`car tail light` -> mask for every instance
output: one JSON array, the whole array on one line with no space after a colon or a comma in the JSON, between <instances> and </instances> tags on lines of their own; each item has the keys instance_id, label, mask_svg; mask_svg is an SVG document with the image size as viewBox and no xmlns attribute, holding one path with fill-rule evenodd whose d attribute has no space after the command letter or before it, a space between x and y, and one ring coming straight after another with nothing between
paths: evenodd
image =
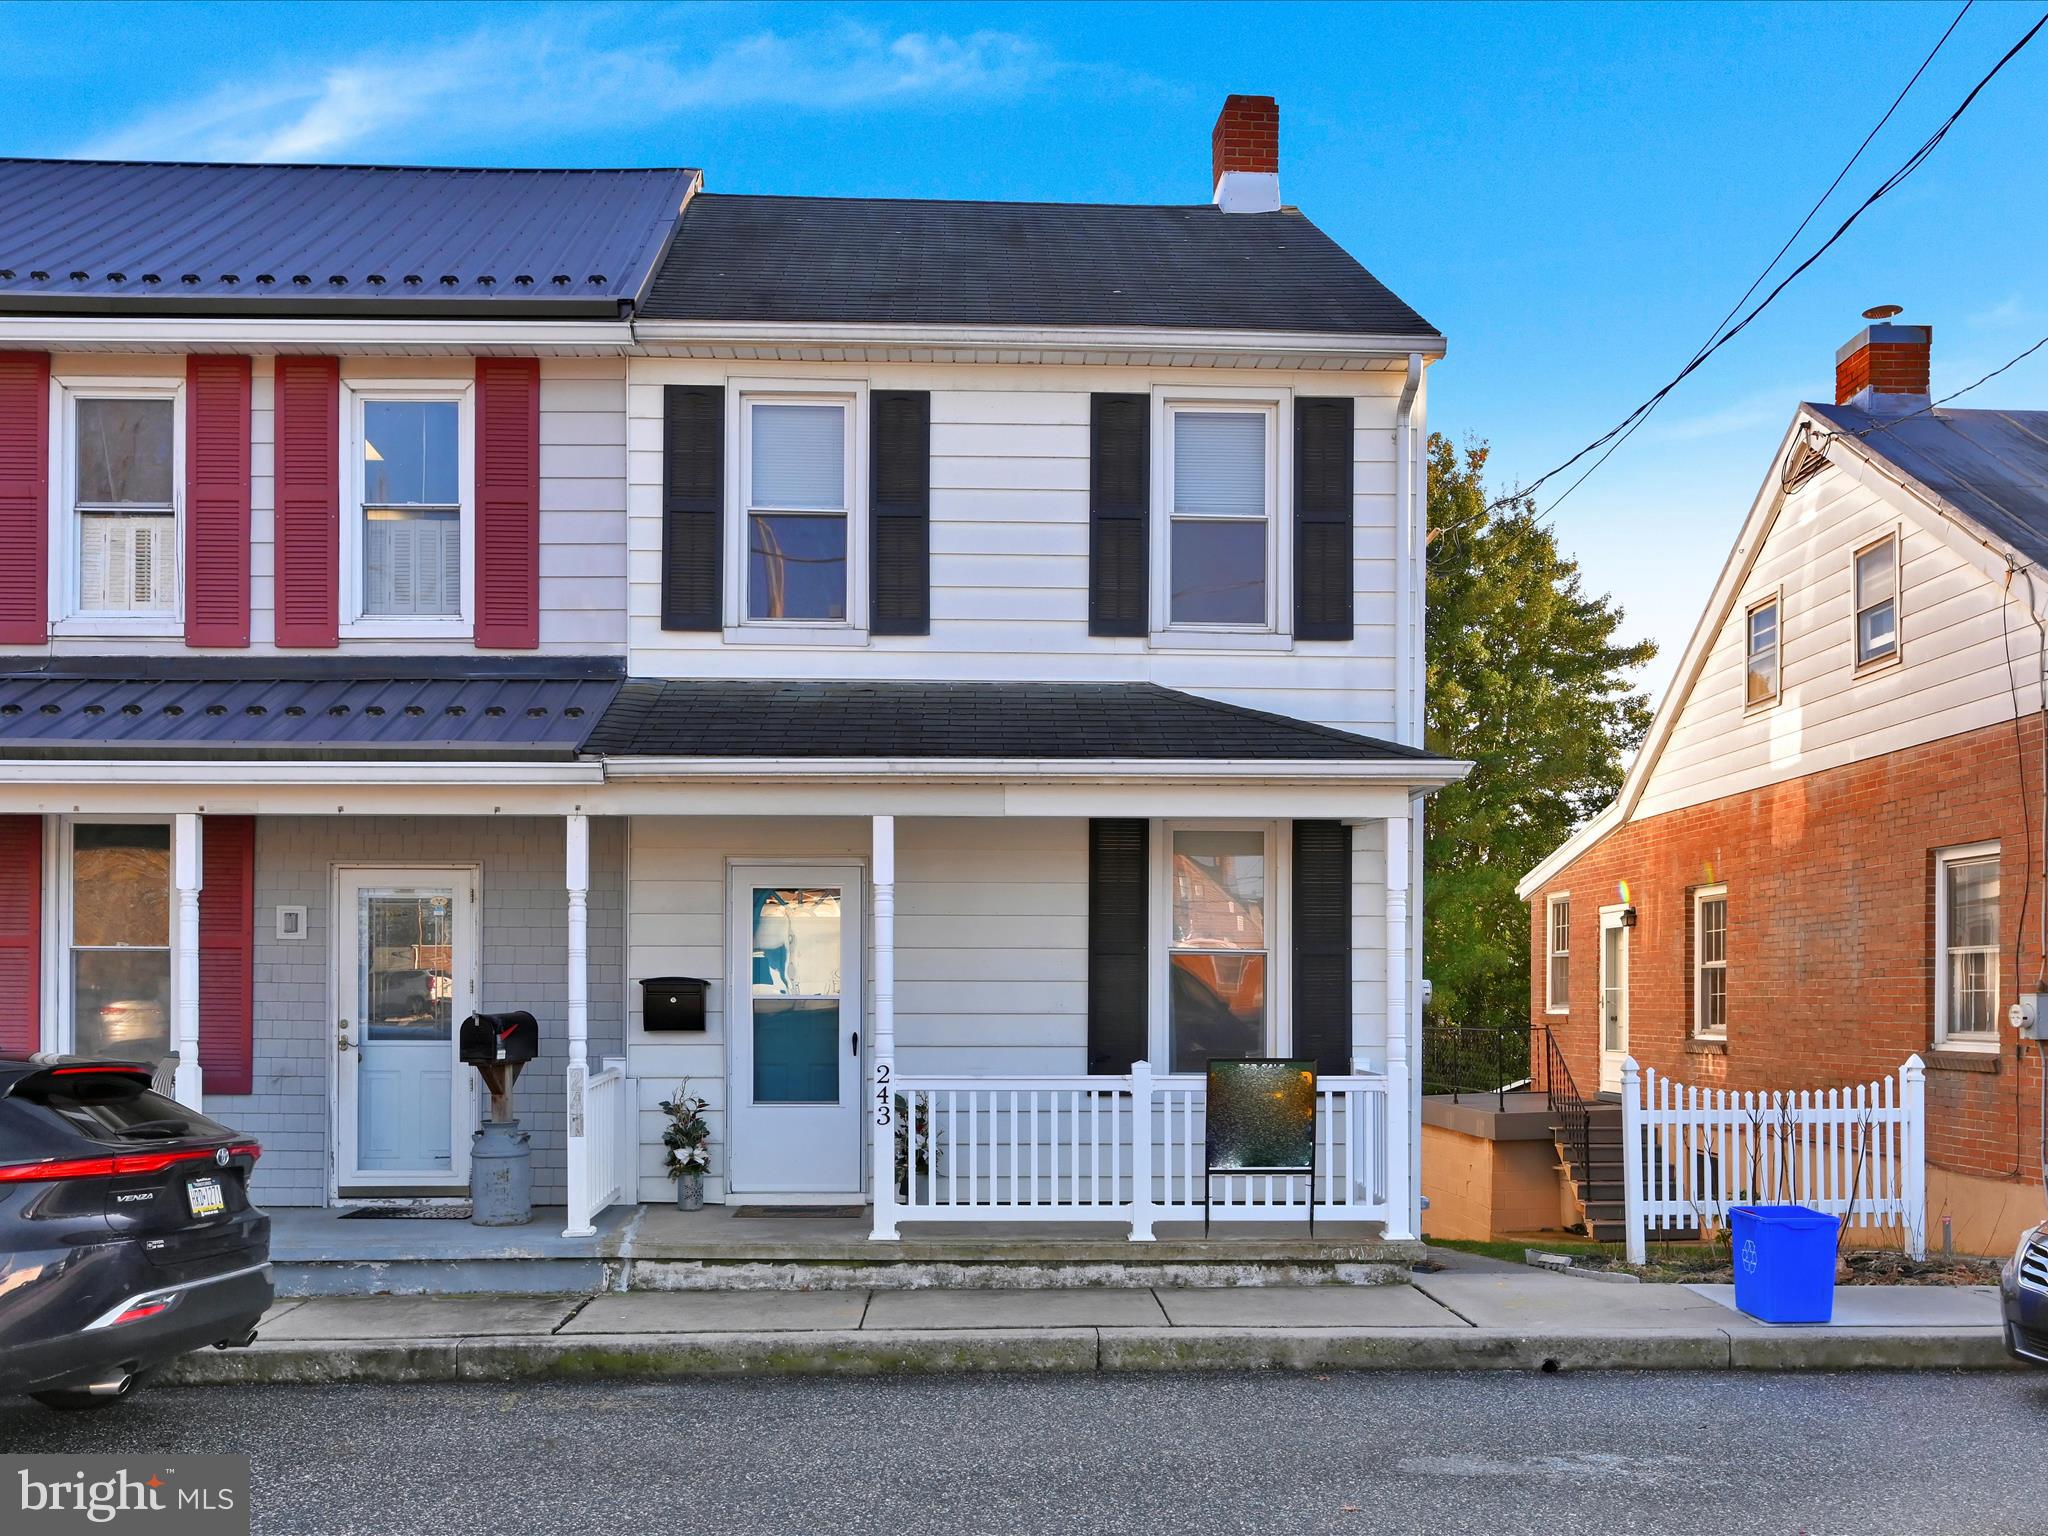
<instances>
[{"instance_id":1,"label":"car tail light","mask_svg":"<svg viewBox=\"0 0 2048 1536\"><path fill-rule=\"evenodd\" d=\"M48 1160L41 1162L0 1165L0 1184L76 1179L156 1173L187 1161L215 1161L214 1148L188 1148L170 1151L124 1154L108 1157ZM253 1157L261 1150L252 1143L229 1149L237 1154L246 1151Z\"/></svg>"},{"instance_id":2,"label":"car tail light","mask_svg":"<svg viewBox=\"0 0 2048 1536\"><path fill-rule=\"evenodd\" d=\"M168 1311L176 1304L178 1297L174 1295L140 1300L116 1315L107 1326L118 1326L147 1319Z\"/></svg>"}]
</instances>

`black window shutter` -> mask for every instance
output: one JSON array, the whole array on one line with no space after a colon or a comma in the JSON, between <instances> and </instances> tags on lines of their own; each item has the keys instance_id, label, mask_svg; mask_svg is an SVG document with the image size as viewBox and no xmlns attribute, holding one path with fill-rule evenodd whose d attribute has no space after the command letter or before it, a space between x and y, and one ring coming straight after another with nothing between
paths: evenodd
<instances>
[{"instance_id":1,"label":"black window shutter","mask_svg":"<svg viewBox=\"0 0 2048 1536\"><path fill-rule=\"evenodd\" d=\"M1091 395L1090 459L1090 568L1089 633L1101 636L1143 636L1147 634L1150 476L1150 397L1141 393L1096 393Z\"/></svg>"},{"instance_id":2,"label":"black window shutter","mask_svg":"<svg viewBox=\"0 0 2048 1536\"><path fill-rule=\"evenodd\" d=\"M870 393L871 433L871 576L870 632L883 635L921 635L930 633L930 392L877 390Z\"/></svg>"},{"instance_id":3,"label":"black window shutter","mask_svg":"<svg viewBox=\"0 0 2048 1536\"><path fill-rule=\"evenodd\" d=\"M1088 1069L1091 1074L1122 1075L1148 1053L1148 960L1149 825L1143 818L1091 819L1089 840L1088 973Z\"/></svg>"},{"instance_id":4,"label":"black window shutter","mask_svg":"<svg viewBox=\"0 0 2048 1536\"><path fill-rule=\"evenodd\" d=\"M1313 1058L1320 1076L1345 1076L1351 1072L1351 828L1338 821L1296 821L1293 825L1293 1053L1298 1058Z\"/></svg>"},{"instance_id":5,"label":"black window shutter","mask_svg":"<svg viewBox=\"0 0 2048 1536\"><path fill-rule=\"evenodd\" d=\"M1310 640L1350 640L1353 636L1353 401L1350 397L1322 398L1297 398L1294 404L1295 438L1295 637Z\"/></svg>"},{"instance_id":6,"label":"black window shutter","mask_svg":"<svg viewBox=\"0 0 2048 1536\"><path fill-rule=\"evenodd\" d=\"M723 386L666 386L664 393L661 625L664 630L718 630L722 627L723 419Z\"/></svg>"}]
</instances>

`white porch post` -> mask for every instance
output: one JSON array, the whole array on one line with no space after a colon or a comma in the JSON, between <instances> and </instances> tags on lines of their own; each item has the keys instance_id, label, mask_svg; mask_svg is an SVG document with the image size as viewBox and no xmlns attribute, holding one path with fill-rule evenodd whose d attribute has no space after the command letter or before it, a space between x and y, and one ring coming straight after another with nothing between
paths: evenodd
<instances>
[{"instance_id":1,"label":"white porch post","mask_svg":"<svg viewBox=\"0 0 2048 1536\"><path fill-rule=\"evenodd\" d=\"M175 1080L175 1096L180 1103L196 1111L203 1107L203 1084L199 1053L199 899L203 881L201 817L195 813L178 813L173 817L172 844L173 879L177 908L173 963L173 1049L179 1057Z\"/></svg>"},{"instance_id":2,"label":"white porch post","mask_svg":"<svg viewBox=\"0 0 2048 1536\"><path fill-rule=\"evenodd\" d=\"M1413 1239L1419 1225L1416 1130L1411 1055L1415 1033L1409 994L1410 957L1409 910L1411 857L1410 818L1406 812L1385 818L1386 995L1387 1159L1388 1216L1384 1235L1391 1239Z\"/></svg>"},{"instance_id":3,"label":"white porch post","mask_svg":"<svg viewBox=\"0 0 2048 1536\"><path fill-rule=\"evenodd\" d=\"M568 1060L566 1079L567 1105L567 1237L594 1236L591 1154L586 1099L588 1071L588 939L589 816L575 811L566 817L566 859L567 921L565 989Z\"/></svg>"},{"instance_id":4,"label":"white porch post","mask_svg":"<svg viewBox=\"0 0 2048 1536\"><path fill-rule=\"evenodd\" d=\"M894 816L878 814L872 818L873 990L872 1092L867 1110L873 1133L872 1169L874 1214L871 1240L894 1241L899 1238L894 1166L896 1136L894 1090L894 975L895 861Z\"/></svg>"}]
</instances>

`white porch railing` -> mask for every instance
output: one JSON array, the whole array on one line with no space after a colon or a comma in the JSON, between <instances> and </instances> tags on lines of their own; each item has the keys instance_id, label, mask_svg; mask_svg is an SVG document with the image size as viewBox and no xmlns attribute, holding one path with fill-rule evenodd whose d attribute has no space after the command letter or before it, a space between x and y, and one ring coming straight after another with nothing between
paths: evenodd
<instances>
[{"instance_id":1,"label":"white porch railing","mask_svg":"<svg viewBox=\"0 0 2048 1536\"><path fill-rule=\"evenodd\" d=\"M1925 1137L1924 1064L1915 1054L1891 1077L1849 1087L1779 1093L1737 1092L1677 1083L1626 1059L1622 1069L1624 1211L1628 1260L1644 1263L1648 1236L1652 1231L1724 1226L1730 1205L1793 1202L1842 1217L1845 1225L1900 1228L1908 1255L1925 1257Z\"/></svg>"},{"instance_id":2,"label":"white porch railing","mask_svg":"<svg viewBox=\"0 0 2048 1536\"><path fill-rule=\"evenodd\" d=\"M1151 1240L1157 1219L1200 1219L1204 1210L1205 1083L1199 1078L1155 1077L1142 1061L1128 1076L899 1078L894 1087L899 1198L893 1215L900 1221L1047 1221L1110 1220L1129 1223L1132 1240ZM1316 1215L1336 1220L1387 1220L1387 1079L1375 1075L1319 1080L1315 1185ZM1231 1175L1214 1179L1217 1220L1305 1220L1310 1205L1307 1176Z\"/></svg>"},{"instance_id":3,"label":"white porch railing","mask_svg":"<svg viewBox=\"0 0 2048 1536\"><path fill-rule=\"evenodd\" d=\"M568 1218L565 1236L592 1236L596 1216L612 1205L626 1200L633 1180L636 1129L632 1085L622 1058L605 1058L601 1069L583 1081L580 1106L577 1091L582 1070L572 1065L569 1075L569 1132L567 1140Z\"/></svg>"}]
</instances>

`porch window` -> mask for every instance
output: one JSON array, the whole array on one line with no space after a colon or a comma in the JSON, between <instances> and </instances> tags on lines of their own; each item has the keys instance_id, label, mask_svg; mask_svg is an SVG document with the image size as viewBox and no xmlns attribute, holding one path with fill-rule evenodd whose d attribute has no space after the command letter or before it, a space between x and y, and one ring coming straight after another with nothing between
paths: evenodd
<instances>
[{"instance_id":1,"label":"porch window","mask_svg":"<svg viewBox=\"0 0 2048 1536\"><path fill-rule=\"evenodd\" d=\"M1175 829L1171 834L1171 927L1169 947L1169 1069L1176 1073L1203 1073L1209 1059L1260 1056L1266 1049L1268 959L1266 838L1256 829Z\"/></svg>"},{"instance_id":2,"label":"porch window","mask_svg":"<svg viewBox=\"0 0 2048 1536\"><path fill-rule=\"evenodd\" d=\"M1727 895L1725 886L1698 889L1694 896L1694 1034L1703 1039L1724 1039L1726 1034L1727 994L1727 950L1726 939Z\"/></svg>"},{"instance_id":3,"label":"porch window","mask_svg":"<svg viewBox=\"0 0 2048 1536\"><path fill-rule=\"evenodd\" d=\"M1570 922L1570 899L1568 895L1553 895L1547 900L1546 1012L1567 1013L1569 1006Z\"/></svg>"},{"instance_id":4,"label":"porch window","mask_svg":"<svg viewBox=\"0 0 2048 1536\"><path fill-rule=\"evenodd\" d=\"M1941 852L1936 861L1936 945L1938 968L1935 998L1935 1043L1996 1047L2000 1008L2000 858L1998 844L1985 844Z\"/></svg>"},{"instance_id":5,"label":"porch window","mask_svg":"<svg viewBox=\"0 0 2048 1536\"><path fill-rule=\"evenodd\" d=\"M1774 596L1749 607L1747 614L1747 657L1745 691L1745 706L1768 704L1778 698L1780 673L1779 600Z\"/></svg>"},{"instance_id":6,"label":"porch window","mask_svg":"<svg viewBox=\"0 0 2048 1536\"><path fill-rule=\"evenodd\" d=\"M367 618L460 618L463 606L463 529L461 479L461 403L455 399L369 399L363 402L360 528L361 614Z\"/></svg>"},{"instance_id":7,"label":"porch window","mask_svg":"<svg viewBox=\"0 0 2048 1536\"><path fill-rule=\"evenodd\" d=\"M1854 596L1856 635L1856 664L1860 667L1892 659L1898 655L1898 542L1895 533L1857 552L1854 563Z\"/></svg>"},{"instance_id":8,"label":"porch window","mask_svg":"<svg viewBox=\"0 0 2048 1536\"><path fill-rule=\"evenodd\" d=\"M848 442L850 411L847 401L747 401L745 415L747 442L744 452L746 525L745 610L749 622L848 622L849 529L852 488Z\"/></svg>"},{"instance_id":9,"label":"porch window","mask_svg":"<svg viewBox=\"0 0 2048 1536\"><path fill-rule=\"evenodd\" d=\"M1268 409L1179 408L1169 411L1171 430L1168 622L1173 625L1269 628L1273 624L1269 572L1273 519L1272 428L1274 413Z\"/></svg>"},{"instance_id":10,"label":"porch window","mask_svg":"<svg viewBox=\"0 0 2048 1536\"><path fill-rule=\"evenodd\" d=\"M76 612L83 617L170 616L178 611L179 539L175 489L177 482L176 399L169 391L140 395L91 395L72 398L72 492Z\"/></svg>"},{"instance_id":11,"label":"porch window","mask_svg":"<svg viewBox=\"0 0 2048 1536\"><path fill-rule=\"evenodd\" d=\"M95 824L74 824L71 834L69 965L73 1050L83 1055L155 1062L169 1052L171 957L171 828L166 824Z\"/></svg>"}]
</instances>

